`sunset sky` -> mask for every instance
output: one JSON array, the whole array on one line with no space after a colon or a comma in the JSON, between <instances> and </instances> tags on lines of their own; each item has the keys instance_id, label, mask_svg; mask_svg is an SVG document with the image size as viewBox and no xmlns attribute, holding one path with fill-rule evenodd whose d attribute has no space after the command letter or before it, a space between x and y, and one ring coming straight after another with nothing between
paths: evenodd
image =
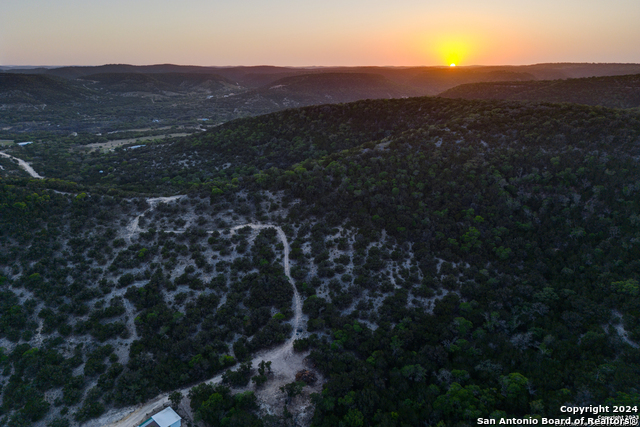
<instances>
[{"instance_id":1,"label":"sunset sky","mask_svg":"<svg viewBox=\"0 0 640 427\"><path fill-rule=\"evenodd\" d=\"M0 65L98 65L108 63L150 64L163 63L202 65L255 65L262 64L295 66L368 65L470 65L528 64L546 62L640 62L640 0L394 0L325 0L321 1L287 0L258 1L252 0L219 1L211 0L0 0Z\"/></svg>"}]
</instances>

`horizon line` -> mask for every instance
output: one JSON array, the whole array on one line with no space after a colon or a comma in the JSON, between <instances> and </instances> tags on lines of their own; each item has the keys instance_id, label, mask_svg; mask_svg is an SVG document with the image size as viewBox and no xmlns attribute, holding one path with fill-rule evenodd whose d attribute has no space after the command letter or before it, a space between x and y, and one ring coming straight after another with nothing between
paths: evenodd
<instances>
[{"instance_id":1,"label":"horizon line","mask_svg":"<svg viewBox=\"0 0 640 427\"><path fill-rule=\"evenodd\" d=\"M369 68L373 67L382 68L421 68L434 67L449 68L448 64L428 65L302 65L298 66L290 65L277 65L269 64L247 65L203 65L170 63L165 63L142 64L120 63L105 63L97 65L0 65L0 68L14 68L18 69L39 68L47 68L52 69L59 68L82 67L124 66L141 67L166 66L192 67L211 68L240 68L244 67L249 68L267 67L280 68L303 69L336 68ZM537 63L515 64L496 64L490 65L482 64L456 65L457 68L474 67L518 67L542 65L640 65L640 62L541 62Z\"/></svg>"}]
</instances>

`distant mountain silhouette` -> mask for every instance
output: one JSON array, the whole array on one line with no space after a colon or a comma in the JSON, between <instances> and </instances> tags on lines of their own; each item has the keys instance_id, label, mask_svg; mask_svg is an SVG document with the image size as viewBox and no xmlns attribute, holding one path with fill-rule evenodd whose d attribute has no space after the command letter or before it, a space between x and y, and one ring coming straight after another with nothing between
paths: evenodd
<instances>
[{"instance_id":1,"label":"distant mountain silhouette","mask_svg":"<svg viewBox=\"0 0 640 427\"><path fill-rule=\"evenodd\" d=\"M161 64L140 66L124 64L110 64L99 66L73 66L53 68L12 68L7 72L29 74L42 74L70 79L81 78L91 74L114 73L140 73L147 74L170 73L217 74L236 84L250 88L259 88L283 78L299 75L331 73L371 73L383 75L393 83L413 85L422 94L435 94L459 84L485 81L514 80L518 81L535 79L542 80L623 75L640 73L640 64L545 63L523 66L480 66L456 67L454 71L446 67L299 67L255 66L212 67Z\"/></svg>"},{"instance_id":2,"label":"distant mountain silhouette","mask_svg":"<svg viewBox=\"0 0 640 427\"><path fill-rule=\"evenodd\" d=\"M70 79L82 78L91 75L100 74L123 73L157 74L174 73L205 74L217 74L230 80L236 83L244 84L245 80L252 81L250 76L247 80L246 75L269 75L276 74L275 80L283 76L277 74L292 70L298 70L294 73L303 73L305 69L295 69L284 67L267 66L239 67L216 67L188 66L169 64L163 64L139 66L124 64L108 64L100 66L72 66L53 68L15 68L6 71L13 73L30 74L42 74ZM266 80L253 86L256 87L266 83Z\"/></svg>"}]
</instances>

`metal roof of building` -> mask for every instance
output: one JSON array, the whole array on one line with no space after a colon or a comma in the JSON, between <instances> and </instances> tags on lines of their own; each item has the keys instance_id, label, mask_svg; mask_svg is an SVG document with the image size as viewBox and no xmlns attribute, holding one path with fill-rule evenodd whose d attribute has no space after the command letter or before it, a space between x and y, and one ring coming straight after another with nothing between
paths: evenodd
<instances>
[{"instance_id":1,"label":"metal roof of building","mask_svg":"<svg viewBox=\"0 0 640 427\"><path fill-rule=\"evenodd\" d=\"M171 407L167 407L167 408L160 412L152 416L152 419L161 427L168 427L182 419Z\"/></svg>"}]
</instances>

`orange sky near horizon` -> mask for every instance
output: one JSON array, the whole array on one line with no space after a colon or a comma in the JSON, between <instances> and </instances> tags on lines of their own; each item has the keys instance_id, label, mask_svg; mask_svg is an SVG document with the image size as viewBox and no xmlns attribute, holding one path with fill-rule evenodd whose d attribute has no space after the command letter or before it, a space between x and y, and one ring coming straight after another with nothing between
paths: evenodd
<instances>
[{"instance_id":1,"label":"orange sky near horizon","mask_svg":"<svg viewBox=\"0 0 640 427\"><path fill-rule=\"evenodd\" d=\"M423 65L515 65L545 62L640 62L640 3L636 0L547 0L527 1L487 0L481 2L466 0L432 1L398 0L394 3L372 0L326 0L322 2L237 0L233 2L194 0L175 2L167 0L94 0L89 2L77 0L23 0L4 6L0 21L0 65L98 65L107 63L221 65L345 66L368 65L414 66Z\"/></svg>"}]
</instances>

